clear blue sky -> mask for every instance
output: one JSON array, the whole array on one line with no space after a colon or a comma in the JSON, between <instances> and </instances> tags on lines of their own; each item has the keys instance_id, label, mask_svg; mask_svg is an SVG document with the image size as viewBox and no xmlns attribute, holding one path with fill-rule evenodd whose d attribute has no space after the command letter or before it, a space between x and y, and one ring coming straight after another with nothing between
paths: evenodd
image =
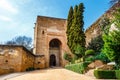
<instances>
[{"instance_id":1,"label":"clear blue sky","mask_svg":"<svg viewBox=\"0 0 120 80\"><path fill-rule=\"evenodd\" d=\"M75 6L75 5L80 3L83 2L85 7L84 18L85 26L84 24L85 29L87 28L102 15L105 11L109 9L110 6L109 1L111 0L0 0L0 42L4 42L11 39L16 36L23 35L29 36L33 38L33 34L34 34L33 30L34 24L36 21L36 19L37 15L48 16L61 18L65 18L66 20L70 6Z\"/></svg>"}]
</instances>

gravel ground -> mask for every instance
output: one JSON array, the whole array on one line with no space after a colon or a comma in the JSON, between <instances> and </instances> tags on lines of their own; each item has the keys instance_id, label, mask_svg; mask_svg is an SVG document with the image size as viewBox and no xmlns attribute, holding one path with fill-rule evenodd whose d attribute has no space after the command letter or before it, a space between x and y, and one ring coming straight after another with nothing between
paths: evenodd
<instances>
[{"instance_id":1,"label":"gravel ground","mask_svg":"<svg viewBox=\"0 0 120 80\"><path fill-rule=\"evenodd\" d=\"M88 76L80 74L67 70L63 68L50 68L48 69L36 70L36 71L21 73L16 74L18 73L16 73L5 76L1 76L0 79L1 80L97 80L95 78ZM5 79L2 79L3 78Z\"/></svg>"},{"instance_id":2,"label":"gravel ground","mask_svg":"<svg viewBox=\"0 0 120 80\"><path fill-rule=\"evenodd\" d=\"M19 73L14 73L2 75L0 76L0 80L7 80L7 79L19 76L26 74L28 72L23 72Z\"/></svg>"}]
</instances>

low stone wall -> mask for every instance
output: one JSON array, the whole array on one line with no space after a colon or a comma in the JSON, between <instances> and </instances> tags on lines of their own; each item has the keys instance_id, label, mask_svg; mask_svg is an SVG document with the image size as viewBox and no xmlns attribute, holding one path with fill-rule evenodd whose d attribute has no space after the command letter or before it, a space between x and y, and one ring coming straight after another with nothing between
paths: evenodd
<instances>
[{"instance_id":1,"label":"low stone wall","mask_svg":"<svg viewBox=\"0 0 120 80\"><path fill-rule=\"evenodd\" d=\"M3 74L14 72L17 72L26 71L26 69L30 68L34 68L34 60L35 56L31 53L33 52L28 51L25 47L17 45L0 45L0 69L1 69L0 73Z\"/></svg>"},{"instance_id":2,"label":"low stone wall","mask_svg":"<svg viewBox=\"0 0 120 80\"><path fill-rule=\"evenodd\" d=\"M15 72L14 71L13 69L1 69L0 67L0 75L11 73Z\"/></svg>"},{"instance_id":3,"label":"low stone wall","mask_svg":"<svg viewBox=\"0 0 120 80\"><path fill-rule=\"evenodd\" d=\"M21 67L22 55L20 51L21 49L21 47L5 46L0 46L0 69L4 69L2 70L6 69L4 70L9 69L14 69L14 72L20 72L21 71Z\"/></svg>"},{"instance_id":4,"label":"low stone wall","mask_svg":"<svg viewBox=\"0 0 120 80\"><path fill-rule=\"evenodd\" d=\"M33 53L30 54L29 50L28 52L25 48L23 49L22 50L22 66L21 64L22 68L21 66L21 71L25 71L30 68L34 68L34 59L35 57L31 54Z\"/></svg>"}]
</instances>

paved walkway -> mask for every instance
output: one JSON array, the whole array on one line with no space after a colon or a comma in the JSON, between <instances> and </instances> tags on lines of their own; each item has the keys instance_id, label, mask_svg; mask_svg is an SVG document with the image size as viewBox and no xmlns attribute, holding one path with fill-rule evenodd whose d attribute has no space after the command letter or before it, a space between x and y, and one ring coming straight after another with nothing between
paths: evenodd
<instances>
[{"instance_id":1,"label":"paved walkway","mask_svg":"<svg viewBox=\"0 0 120 80\"><path fill-rule=\"evenodd\" d=\"M4 80L15 77L23 75L27 73L28 72L21 72L19 73L12 73L4 75L2 75L0 76L0 80Z\"/></svg>"},{"instance_id":2,"label":"paved walkway","mask_svg":"<svg viewBox=\"0 0 120 80\"><path fill-rule=\"evenodd\" d=\"M50 69L46 69L33 71L31 72L19 73L13 76L13 75L10 76L5 78L5 80L97 80L93 78L91 78L91 77L80 74L67 70L63 68L53 68L55 69L51 68ZM2 77L0 77L0 80L2 80L3 77L5 77L5 76Z\"/></svg>"}]
</instances>

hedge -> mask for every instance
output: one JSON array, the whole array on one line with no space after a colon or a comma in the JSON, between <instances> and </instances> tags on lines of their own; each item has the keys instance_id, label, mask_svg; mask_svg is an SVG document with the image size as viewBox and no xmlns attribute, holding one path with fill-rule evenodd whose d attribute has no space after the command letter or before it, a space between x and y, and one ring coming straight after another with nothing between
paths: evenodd
<instances>
[{"instance_id":1,"label":"hedge","mask_svg":"<svg viewBox=\"0 0 120 80\"><path fill-rule=\"evenodd\" d=\"M94 76L98 79L120 79L120 70L94 70Z\"/></svg>"},{"instance_id":2,"label":"hedge","mask_svg":"<svg viewBox=\"0 0 120 80\"><path fill-rule=\"evenodd\" d=\"M120 79L120 70L115 70L117 80L118 79Z\"/></svg>"},{"instance_id":3,"label":"hedge","mask_svg":"<svg viewBox=\"0 0 120 80\"><path fill-rule=\"evenodd\" d=\"M84 73L86 68L88 67L86 66L90 63L88 62L83 62L81 63L74 64L66 65L65 68L67 69L78 73L83 74Z\"/></svg>"}]
</instances>

